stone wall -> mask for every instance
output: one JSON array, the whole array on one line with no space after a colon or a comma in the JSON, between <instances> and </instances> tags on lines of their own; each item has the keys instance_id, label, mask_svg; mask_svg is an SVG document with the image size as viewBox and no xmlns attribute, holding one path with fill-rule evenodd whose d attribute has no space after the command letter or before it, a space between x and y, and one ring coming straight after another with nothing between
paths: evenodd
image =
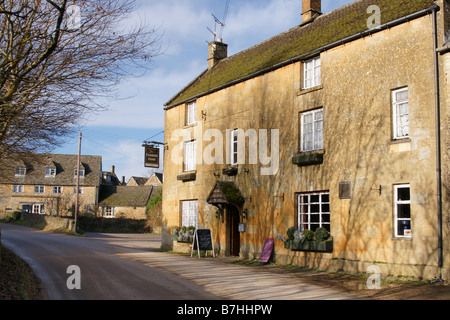
<instances>
[{"instance_id":1,"label":"stone wall","mask_svg":"<svg viewBox=\"0 0 450 320\"><path fill-rule=\"evenodd\" d=\"M67 217L62 217L43 215L29 214L25 213L21 213L20 218L21 220L26 222L27 225L35 226L46 231L56 231L60 230L67 231L74 231L74 219Z\"/></svg>"}]
</instances>

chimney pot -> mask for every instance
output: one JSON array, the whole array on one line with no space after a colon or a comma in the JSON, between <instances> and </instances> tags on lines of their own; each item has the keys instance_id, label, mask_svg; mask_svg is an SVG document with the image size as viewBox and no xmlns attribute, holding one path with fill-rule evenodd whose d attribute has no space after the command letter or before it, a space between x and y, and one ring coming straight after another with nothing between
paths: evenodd
<instances>
[{"instance_id":1,"label":"chimney pot","mask_svg":"<svg viewBox=\"0 0 450 320\"><path fill-rule=\"evenodd\" d=\"M302 24L305 24L311 22L317 17L322 14L321 9L321 0L302 0L302 17L303 21Z\"/></svg>"}]
</instances>

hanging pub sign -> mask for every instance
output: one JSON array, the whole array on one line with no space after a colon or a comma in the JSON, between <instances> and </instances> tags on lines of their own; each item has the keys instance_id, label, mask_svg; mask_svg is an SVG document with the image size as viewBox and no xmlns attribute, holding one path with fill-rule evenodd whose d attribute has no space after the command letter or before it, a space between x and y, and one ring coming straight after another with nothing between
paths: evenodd
<instances>
[{"instance_id":1,"label":"hanging pub sign","mask_svg":"<svg viewBox=\"0 0 450 320\"><path fill-rule=\"evenodd\" d=\"M145 145L145 167L154 168L159 168L159 155L160 151L159 147L157 147L150 145Z\"/></svg>"}]
</instances>

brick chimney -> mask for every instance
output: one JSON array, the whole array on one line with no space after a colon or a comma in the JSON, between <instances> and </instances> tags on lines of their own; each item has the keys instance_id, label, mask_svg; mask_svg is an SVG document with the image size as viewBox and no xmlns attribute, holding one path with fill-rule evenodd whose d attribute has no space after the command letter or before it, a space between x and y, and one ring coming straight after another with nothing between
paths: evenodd
<instances>
[{"instance_id":1,"label":"brick chimney","mask_svg":"<svg viewBox=\"0 0 450 320\"><path fill-rule=\"evenodd\" d=\"M217 41L213 41L209 43L208 48L208 69L210 69L215 65L221 60L225 58L227 58L228 45L223 43L221 38L220 37Z\"/></svg>"},{"instance_id":2,"label":"brick chimney","mask_svg":"<svg viewBox=\"0 0 450 320\"><path fill-rule=\"evenodd\" d=\"M302 11L302 16L303 22L302 20L302 25L313 21L314 19L322 14L321 9L321 0L302 0L302 7L303 13Z\"/></svg>"}]
</instances>

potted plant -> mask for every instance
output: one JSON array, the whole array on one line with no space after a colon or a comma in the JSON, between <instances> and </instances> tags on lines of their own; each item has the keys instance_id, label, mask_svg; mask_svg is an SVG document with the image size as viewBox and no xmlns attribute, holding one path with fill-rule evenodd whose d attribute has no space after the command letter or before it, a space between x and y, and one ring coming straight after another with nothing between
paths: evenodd
<instances>
[{"instance_id":1,"label":"potted plant","mask_svg":"<svg viewBox=\"0 0 450 320\"><path fill-rule=\"evenodd\" d=\"M173 240L178 242L187 243L192 243L195 230L195 227L191 226L192 227L188 227L182 226L184 227L174 227L172 228L172 232Z\"/></svg>"},{"instance_id":2,"label":"potted plant","mask_svg":"<svg viewBox=\"0 0 450 320\"><path fill-rule=\"evenodd\" d=\"M306 229L301 232L295 227L289 229L287 233L287 237L285 242L285 248L293 250L302 251L330 252L333 250L333 242L329 235L327 230L321 227L314 231Z\"/></svg>"},{"instance_id":3,"label":"potted plant","mask_svg":"<svg viewBox=\"0 0 450 320\"><path fill-rule=\"evenodd\" d=\"M176 226L172 228L172 237L174 241L173 247L173 251L178 252L184 253L188 253L191 252L193 239L195 230L195 227L191 226L192 227L184 227L186 226L180 227Z\"/></svg>"}]
</instances>

